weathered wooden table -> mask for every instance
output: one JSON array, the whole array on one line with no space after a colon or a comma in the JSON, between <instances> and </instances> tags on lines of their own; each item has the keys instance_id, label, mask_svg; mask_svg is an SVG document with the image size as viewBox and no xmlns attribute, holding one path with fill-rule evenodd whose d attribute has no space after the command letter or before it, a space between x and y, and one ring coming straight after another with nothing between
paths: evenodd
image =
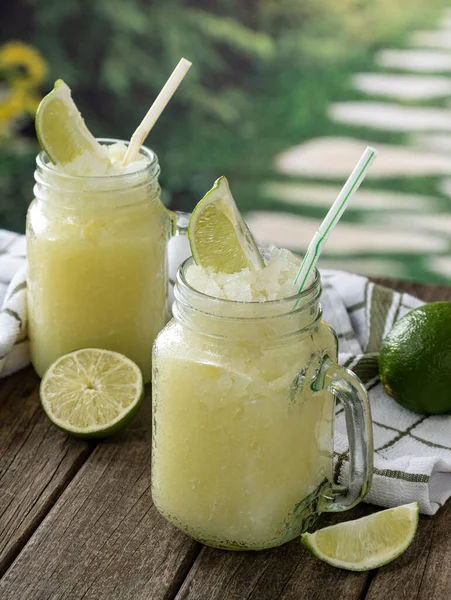
<instances>
[{"instance_id":1,"label":"weathered wooden table","mask_svg":"<svg viewBox=\"0 0 451 600\"><path fill-rule=\"evenodd\" d=\"M149 488L150 468L150 398L148 393L145 407L127 431L107 442L91 444L71 439L52 426L41 410L38 395L38 379L31 368L0 381L0 577L0 600L50 599L133 600L167 599L218 600L289 600L387 600L451 600L451 501L434 517L422 517L414 543L402 557L390 565L373 572L353 573L335 569L315 559L296 541L274 550L251 553L234 553L203 547L168 524L152 505ZM385 284L402 291L408 291L426 300L451 300L451 287L433 286L386 280ZM375 508L364 504L348 513L323 517L319 526L371 513Z\"/></svg>"}]
</instances>

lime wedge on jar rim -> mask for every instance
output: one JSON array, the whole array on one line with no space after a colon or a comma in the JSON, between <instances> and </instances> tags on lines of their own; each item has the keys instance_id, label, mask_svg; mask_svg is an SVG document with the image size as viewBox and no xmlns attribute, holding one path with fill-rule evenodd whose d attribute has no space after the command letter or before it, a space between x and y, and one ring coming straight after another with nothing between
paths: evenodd
<instances>
[{"instance_id":1,"label":"lime wedge on jar rim","mask_svg":"<svg viewBox=\"0 0 451 600\"><path fill-rule=\"evenodd\" d=\"M43 377L40 387L40 395L42 407L52 423L65 432L74 436L87 439L107 437L122 429L138 411L144 396L143 374L135 363L123 355L112 351L94 348L89 348L76 351L62 356L51 365Z\"/></svg>"},{"instance_id":2,"label":"lime wedge on jar rim","mask_svg":"<svg viewBox=\"0 0 451 600\"><path fill-rule=\"evenodd\" d=\"M106 149L101 146L88 129L72 98L70 88L60 79L55 82L54 89L43 98L37 109L35 120L36 133L41 146L53 163L62 167L69 172L76 175L79 170L83 175L83 167L94 174L97 170L102 174L106 171L109 161Z\"/></svg>"},{"instance_id":3,"label":"lime wedge on jar rim","mask_svg":"<svg viewBox=\"0 0 451 600\"><path fill-rule=\"evenodd\" d=\"M418 526L419 510L418 501L389 509L355 520L342 523L321 529L312 534L306 533L301 536L302 544L317 557L333 566L352 571L363 571L373 569L387 564L402 554L412 542Z\"/></svg>"},{"instance_id":4,"label":"lime wedge on jar rim","mask_svg":"<svg viewBox=\"0 0 451 600\"><path fill-rule=\"evenodd\" d=\"M191 216L188 229L188 235L192 253L195 263L203 268L212 267L216 272L235 273L244 268L255 270L263 268L264 264L256 243L246 224L240 214L234 200L226 177L222 176L215 183L213 187L196 206Z\"/></svg>"}]
</instances>

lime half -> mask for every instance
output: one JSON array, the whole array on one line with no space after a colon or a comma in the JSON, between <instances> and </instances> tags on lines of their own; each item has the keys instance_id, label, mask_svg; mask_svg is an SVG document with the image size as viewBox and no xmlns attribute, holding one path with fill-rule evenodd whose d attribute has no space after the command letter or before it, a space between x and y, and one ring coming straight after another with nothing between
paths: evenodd
<instances>
[{"instance_id":1,"label":"lime half","mask_svg":"<svg viewBox=\"0 0 451 600\"><path fill-rule=\"evenodd\" d=\"M108 167L109 161L106 151L96 140L87 127L71 96L71 89L60 79L55 82L54 89L43 98L37 109L35 123L38 140L41 146L53 163L63 167L69 167L73 165L73 169L64 169L71 173L77 170L87 170L93 173L97 171L103 172Z\"/></svg>"},{"instance_id":2,"label":"lime half","mask_svg":"<svg viewBox=\"0 0 451 600\"><path fill-rule=\"evenodd\" d=\"M301 537L302 544L317 557L333 566L354 571L363 571L373 569L387 564L403 553L411 543L417 530L419 511L419 502L415 502L386 510L356 520L343 523L321 529L312 534L305 533Z\"/></svg>"},{"instance_id":3,"label":"lime half","mask_svg":"<svg viewBox=\"0 0 451 600\"><path fill-rule=\"evenodd\" d=\"M196 264L205 268L211 267L218 272L232 273L237 272L244 268L255 270L261 269L264 265L261 255L251 233L240 214L231 193L227 178L222 176L215 183L213 187L196 206L191 216L188 231L188 235L192 253Z\"/></svg>"},{"instance_id":4,"label":"lime half","mask_svg":"<svg viewBox=\"0 0 451 600\"><path fill-rule=\"evenodd\" d=\"M135 363L123 355L115 352L93 348L76 351L61 357L51 365L43 377L40 387L41 404L49 419L58 427L67 433L82 438L99 438L111 435L125 426L138 410L143 399L144 391L142 372Z\"/></svg>"}]
</instances>

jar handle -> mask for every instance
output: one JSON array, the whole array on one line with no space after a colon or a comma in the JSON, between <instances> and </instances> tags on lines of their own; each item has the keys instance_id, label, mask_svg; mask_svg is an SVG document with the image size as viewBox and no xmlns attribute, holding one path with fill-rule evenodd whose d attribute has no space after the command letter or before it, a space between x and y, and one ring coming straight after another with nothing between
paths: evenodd
<instances>
[{"instance_id":1,"label":"jar handle","mask_svg":"<svg viewBox=\"0 0 451 600\"><path fill-rule=\"evenodd\" d=\"M178 211L168 211L172 225L168 242L168 263L169 285L168 293L171 305L173 300L172 287L175 282L178 269L183 262L191 255L191 250L187 234L188 230L189 221L191 214Z\"/></svg>"},{"instance_id":2,"label":"jar handle","mask_svg":"<svg viewBox=\"0 0 451 600\"><path fill-rule=\"evenodd\" d=\"M169 211L172 219L172 236L187 236L189 221L192 213L188 213L180 211Z\"/></svg>"},{"instance_id":3,"label":"jar handle","mask_svg":"<svg viewBox=\"0 0 451 600\"><path fill-rule=\"evenodd\" d=\"M371 413L366 390L359 378L349 370L339 365L326 356L323 361L319 375L314 384L315 389L324 389L330 391L342 402L345 414L347 431L349 443L349 454L350 460L349 479L346 486L341 485L336 482L330 488L330 496L326 491L325 498L326 502L321 506L321 512L338 512L347 510L353 507L363 499L371 485L373 469L373 443Z\"/></svg>"}]
</instances>

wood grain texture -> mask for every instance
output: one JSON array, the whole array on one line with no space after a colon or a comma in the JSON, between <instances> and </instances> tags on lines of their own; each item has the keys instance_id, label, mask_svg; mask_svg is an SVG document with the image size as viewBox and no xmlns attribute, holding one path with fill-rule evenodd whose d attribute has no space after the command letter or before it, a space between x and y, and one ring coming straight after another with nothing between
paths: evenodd
<instances>
[{"instance_id":1,"label":"wood grain texture","mask_svg":"<svg viewBox=\"0 0 451 600\"><path fill-rule=\"evenodd\" d=\"M354 573L336 569L318 560L302 547L298 539L278 548L260 552L230 552L204 547L175 599L178 600L322 600L332 598L336 600L359 600L366 587L369 577L368 573ZM367 505L361 505L349 513L325 515L318 521L314 529L370 514L376 509Z\"/></svg>"},{"instance_id":2,"label":"wood grain texture","mask_svg":"<svg viewBox=\"0 0 451 600\"><path fill-rule=\"evenodd\" d=\"M374 278L373 280L377 283L400 292L404 292L413 295L426 302L441 301L451 301L451 286L435 284L428 284L404 280L384 278Z\"/></svg>"},{"instance_id":3,"label":"wood grain texture","mask_svg":"<svg viewBox=\"0 0 451 600\"><path fill-rule=\"evenodd\" d=\"M420 533L411 549L398 560L411 564L414 555L416 578L410 573L412 583L406 596L401 595L406 583L401 583L399 595L393 594L390 583L379 590L379 584L373 579L374 573L352 573L333 568L317 560L305 550L296 541L277 549L258 553L243 553L239 555L204 547L178 594L176 600L322 600L332 598L336 600L385 600L389 598L410 599L416 597L412 590L419 590L422 579L426 572L422 560L428 553L427 537L432 519L426 517L421 521ZM451 286L432 286L405 281L378 279L377 283L411 294L427 302L439 300L451 300ZM317 527L356 518L379 509L364 504L348 513L322 517ZM435 600L450 600L451 592L448 587L447 595L431 597ZM451 574L444 573L442 578L449 587L451 579ZM373 595L369 598L366 593L368 584ZM451 531L446 538L451 547ZM451 529L451 513L447 521ZM392 567L397 573L397 562ZM443 552L449 546L444 545ZM425 594L424 600L430 598ZM451 557L449 561L451 573Z\"/></svg>"},{"instance_id":4,"label":"wood grain texture","mask_svg":"<svg viewBox=\"0 0 451 600\"><path fill-rule=\"evenodd\" d=\"M422 518L419 533L411 549L395 563L372 573L351 573L332 568L314 558L296 541L274 550L252 553L226 552L204 547L177 531L158 514L150 499L150 401L148 390L143 411L124 433L92 449L87 444L69 439L50 424L40 410L37 391L38 380L30 369L0 381L0 557L4 570L20 551L0 582L0 599L5 600L157 600L173 598L181 600L364 600L400 599L443 600L451 599L451 507L447 506L434 518ZM451 287L418 284L406 281L376 280L384 285L413 294L426 301L451 300ZM348 513L323 517L317 526L359 517L377 509L362 505Z\"/></svg>"},{"instance_id":5,"label":"wood grain texture","mask_svg":"<svg viewBox=\"0 0 451 600\"><path fill-rule=\"evenodd\" d=\"M150 399L148 391L144 402L145 407L130 428L110 441L99 444L84 464L0 583L0 597L4 600L84 599L101 600L149 600L173 597L200 550L201 546L171 526L158 514L151 501L150 490Z\"/></svg>"},{"instance_id":6,"label":"wood grain texture","mask_svg":"<svg viewBox=\"0 0 451 600\"><path fill-rule=\"evenodd\" d=\"M4 572L51 507L89 453L88 445L69 438L53 426L44 414L40 406L38 391L39 380L31 368L4 379L0 385L0 575Z\"/></svg>"},{"instance_id":7,"label":"wood grain texture","mask_svg":"<svg viewBox=\"0 0 451 600\"><path fill-rule=\"evenodd\" d=\"M372 581L365 600L383 600L387 598L393 598L397 600L450 600L451 596L451 506L448 502L434 517L421 517L418 532L410 548L396 561L380 569Z\"/></svg>"}]
</instances>

